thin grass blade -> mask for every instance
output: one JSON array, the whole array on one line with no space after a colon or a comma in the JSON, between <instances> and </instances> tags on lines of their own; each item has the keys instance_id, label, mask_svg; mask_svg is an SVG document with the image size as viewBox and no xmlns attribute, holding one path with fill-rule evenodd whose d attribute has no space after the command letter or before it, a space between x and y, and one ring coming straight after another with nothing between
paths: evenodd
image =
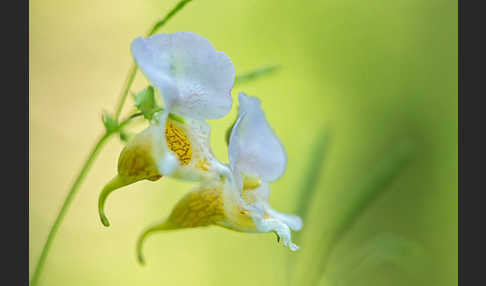
<instances>
[{"instance_id":1,"label":"thin grass blade","mask_svg":"<svg viewBox=\"0 0 486 286\"><path fill-rule=\"evenodd\" d=\"M328 153L329 144L331 139L331 131L327 128L322 128L316 137L315 141L310 153L309 162L306 170L302 177L303 179L299 189L300 197L297 207L296 214L300 216L304 223L304 229L293 234L293 240L298 244L303 231L305 230L305 223L309 208L313 198L318 188L317 188L320 177L324 168L326 157ZM293 253L288 256L287 268L288 278L287 280L290 286L293 274L292 270L298 256L298 253Z\"/></svg>"},{"instance_id":2,"label":"thin grass blade","mask_svg":"<svg viewBox=\"0 0 486 286\"><path fill-rule=\"evenodd\" d=\"M386 273L386 276L390 277L398 274L404 284L413 285L417 284L417 280L427 268L428 259L422 244L417 241L404 237L395 233L381 232L358 247L349 251L341 257L333 259L333 263L329 265L325 279L335 285L354 285L366 283L373 280L376 276L384 276L384 269L393 270L392 273Z\"/></svg>"},{"instance_id":3,"label":"thin grass blade","mask_svg":"<svg viewBox=\"0 0 486 286\"><path fill-rule=\"evenodd\" d=\"M341 214L337 216L332 225L324 232L322 248L316 253L322 253L316 265L317 270L316 275L312 276L308 285L316 285L322 276L326 271L328 261L338 243L342 240L363 214L378 198L382 196L389 190L388 186L397 178L411 161L413 157L413 144L405 140L385 159L378 164L369 174L362 184L355 184L361 188L353 192L356 196L347 203Z\"/></svg>"},{"instance_id":4,"label":"thin grass blade","mask_svg":"<svg viewBox=\"0 0 486 286\"><path fill-rule=\"evenodd\" d=\"M314 145L310 154L310 158L303 181L300 185L300 198L297 207L296 213L301 217L304 222L308 214L308 210L313 197L318 188L317 188L320 177L321 176L327 154L331 136L329 129L323 128L316 138ZM297 232L295 238L296 242L300 236L301 232Z\"/></svg>"}]
</instances>

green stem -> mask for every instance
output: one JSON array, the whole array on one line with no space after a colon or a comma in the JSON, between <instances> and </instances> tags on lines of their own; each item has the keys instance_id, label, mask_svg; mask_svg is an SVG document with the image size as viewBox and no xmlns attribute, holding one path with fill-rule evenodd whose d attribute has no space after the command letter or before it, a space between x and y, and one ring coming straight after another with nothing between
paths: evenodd
<instances>
[{"instance_id":1,"label":"green stem","mask_svg":"<svg viewBox=\"0 0 486 286\"><path fill-rule=\"evenodd\" d=\"M44 265L49 249L61 223L73 199L83 180L87 174L94 160L100 151L105 142L112 134L116 133L133 118L142 114L135 114L120 123L117 129L111 132L106 132L97 142L93 150L92 150L69 192L57 217L51 229L38 261L31 280L30 285L35 286L38 282L39 277ZM118 121L131 86L133 83L137 70L137 66L134 62L130 69L122 91L120 100L115 110L115 120ZM173 16L191 0L182 0L161 20L155 23L153 27L150 31L147 36L149 36L156 32L160 28Z\"/></svg>"},{"instance_id":2,"label":"green stem","mask_svg":"<svg viewBox=\"0 0 486 286\"><path fill-rule=\"evenodd\" d=\"M124 86L122 90L121 97L115 112L115 120L118 120L123 106L129 92L130 87L134 80L136 73L138 69L136 63L133 63L130 69ZM193 0L181 0L175 7L171 9L165 17L159 21L155 23L148 33L146 35L147 37L152 35L159 29L163 26L180 10L188 3Z\"/></svg>"},{"instance_id":3,"label":"green stem","mask_svg":"<svg viewBox=\"0 0 486 286\"><path fill-rule=\"evenodd\" d=\"M122 91L119 103L118 104L115 113L115 120L118 121L122 108L123 107L125 102L131 86L134 80L137 70L138 69L136 64L134 63L133 63L128 73L128 75L123 88Z\"/></svg>"},{"instance_id":4,"label":"green stem","mask_svg":"<svg viewBox=\"0 0 486 286\"><path fill-rule=\"evenodd\" d=\"M105 133L97 142L95 146L89 155L87 160L82 168L70 190L56 219L50 231L36 266L36 268L31 280L30 285L33 286L37 284L40 274L42 270L49 250L53 240L68 209L83 180L86 176L94 160L97 156L102 147L106 141L112 133Z\"/></svg>"},{"instance_id":5,"label":"green stem","mask_svg":"<svg viewBox=\"0 0 486 286\"><path fill-rule=\"evenodd\" d=\"M165 25L167 21L171 18L188 3L192 1L190 0L183 0L179 2L178 3L164 18L157 22L155 24L152 28L147 35L147 37L152 35L159 29L164 25Z\"/></svg>"},{"instance_id":6,"label":"green stem","mask_svg":"<svg viewBox=\"0 0 486 286\"><path fill-rule=\"evenodd\" d=\"M137 113L130 116L126 119L122 121L116 129L111 132L106 132L97 142L95 146L89 155L87 160L82 168L70 190L56 219L50 231L46 242L44 246L38 261L36 267L35 271L32 277L30 285L33 286L37 284L39 276L43 268L47 254L49 250L53 240L62 221L72 201L82 182L86 176L94 160L99 153L103 145L104 145L111 135L115 134L130 122L134 118L138 117L142 115L141 113Z\"/></svg>"}]
</instances>

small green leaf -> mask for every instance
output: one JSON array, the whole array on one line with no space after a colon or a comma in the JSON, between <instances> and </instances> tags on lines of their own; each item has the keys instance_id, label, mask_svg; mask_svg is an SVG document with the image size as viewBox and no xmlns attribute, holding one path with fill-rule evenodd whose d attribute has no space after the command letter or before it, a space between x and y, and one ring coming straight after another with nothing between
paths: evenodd
<instances>
[{"instance_id":1,"label":"small green leaf","mask_svg":"<svg viewBox=\"0 0 486 286\"><path fill-rule=\"evenodd\" d=\"M144 117L145 118L149 120L153 118L154 113L158 111L160 109L159 108L156 103L154 93L154 89L152 86L148 86L147 88L143 90L136 94L135 99L135 104L137 108L141 111Z\"/></svg>"},{"instance_id":2,"label":"small green leaf","mask_svg":"<svg viewBox=\"0 0 486 286\"><path fill-rule=\"evenodd\" d=\"M239 75L236 76L234 85L236 86L236 85L249 82L250 81L269 75L273 73L279 69L279 67L275 65L271 65L273 66L268 66L260 68L245 74Z\"/></svg>"}]
</instances>

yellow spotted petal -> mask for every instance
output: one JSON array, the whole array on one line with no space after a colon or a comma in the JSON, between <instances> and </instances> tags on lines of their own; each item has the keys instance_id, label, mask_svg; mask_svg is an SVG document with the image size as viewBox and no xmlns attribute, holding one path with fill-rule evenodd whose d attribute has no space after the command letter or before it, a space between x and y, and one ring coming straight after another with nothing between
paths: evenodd
<instances>
[{"instance_id":1,"label":"yellow spotted petal","mask_svg":"<svg viewBox=\"0 0 486 286\"><path fill-rule=\"evenodd\" d=\"M98 205L100 218L104 226L109 226L110 224L104 212L104 208L107 197L114 191L122 187L144 179L155 181L161 178L162 174L159 170L157 164L157 158L161 156L162 149L160 142L160 137L158 127L154 125L150 126L135 136L124 148L119 156L118 165L118 174L107 183L100 194Z\"/></svg>"},{"instance_id":2,"label":"yellow spotted petal","mask_svg":"<svg viewBox=\"0 0 486 286\"><path fill-rule=\"evenodd\" d=\"M172 211L169 217L163 222L154 226L150 227L143 232L138 241L137 248L139 262L143 264L144 260L142 253L142 249L143 243L148 236L156 232L172 230L205 226L218 223L224 220L225 214L222 184L210 184L201 187L185 195L177 204Z\"/></svg>"},{"instance_id":3,"label":"yellow spotted petal","mask_svg":"<svg viewBox=\"0 0 486 286\"><path fill-rule=\"evenodd\" d=\"M156 181L163 175L185 180L194 181L217 178L224 172L230 172L227 167L214 158L209 145L210 127L205 121L190 119L177 120L171 117L167 111L160 116L159 121L152 124L132 139L121 152L118 163L118 173L103 189L99 198L99 213L102 224L109 227L109 222L104 212L105 201L112 192L122 187L144 179Z\"/></svg>"},{"instance_id":4,"label":"yellow spotted petal","mask_svg":"<svg viewBox=\"0 0 486 286\"><path fill-rule=\"evenodd\" d=\"M271 209L267 203L261 207L257 205L261 202L261 194L255 193L253 198L258 202L251 205L242 199L239 192L235 189L225 179L219 180L206 181L195 189L184 196L176 205L167 219L161 223L157 224L146 229L141 235L137 244L137 250L139 262L143 264L144 260L142 253L142 247L145 240L149 235L158 232L215 225L236 231L253 233L264 232L275 232L291 250L297 250L299 247L292 243L290 239L290 230L286 223L273 215L276 214L283 215ZM266 188L265 184L257 185L257 181L253 181L251 178L246 180L247 185L254 188L249 188L246 192L262 192L262 186Z\"/></svg>"},{"instance_id":5,"label":"yellow spotted petal","mask_svg":"<svg viewBox=\"0 0 486 286\"><path fill-rule=\"evenodd\" d=\"M210 127L205 121L188 118L184 118L184 123L173 119L167 114L163 114L160 119L160 125L164 133L163 156L158 162L158 168L164 175L184 180L195 181L218 178L221 173L229 172L229 169L217 160L212 153L209 140L210 132Z\"/></svg>"},{"instance_id":6,"label":"yellow spotted petal","mask_svg":"<svg viewBox=\"0 0 486 286\"><path fill-rule=\"evenodd\" d=\"M168 148L177 155L178 158L181 165L184 166L188 165L191 161L192 157L192 145L187 136L183 128L177 126L177 125L174 121L169 119L166 124L165 135Z\"/></svg>"},{"instance_id":7,"label":"yellow spotted petal","mask_svg":"<svg viewBox=\"0 0 486 286\"><path fill-rule=\"evenodd\" d=\"M208 181L198 187L193 191L184 196L176 205L167 219L163 222L154 226L150 227L143 232L138 241L137 248L139 261L143 264L142 245L148 235L156 232L213 225L221 226L235 231L254 232L259 232L250 215L249 211L245 210L238 202L234 190L230 190L226 184L222 181Z\"/></svg>"}]
</instances>

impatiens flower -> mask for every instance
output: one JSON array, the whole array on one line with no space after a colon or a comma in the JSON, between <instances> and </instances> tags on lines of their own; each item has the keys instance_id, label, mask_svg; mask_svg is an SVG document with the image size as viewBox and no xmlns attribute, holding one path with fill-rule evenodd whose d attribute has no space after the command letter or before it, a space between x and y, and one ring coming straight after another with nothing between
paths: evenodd
<instances>
[{"instance_id":1,"label":"impatiens flower","mask_svg":"<svg viewBox=\"0 0 486 286\"><path fill-rule=\"evenodd\" d=\"M179 201L168 218L163 222L146 230L139 239L138 248L140 262L144 262L141 253L142 243L148 235L154 232L212 225L216 225L238 231L259 233L266 232L274 232L293 252L299 248L292 242L290 229L298 231L302 226L301 218L297 216L280 213L270 207L268 200L270 192L268 183L275 181L283 174L286 166L286 156L283 146L269 125L260 106L260 101L254 97L248 97L243 93L239 93L239 103L238 118L231 132L229 146L230 174L226 176L203 182Z\"/></svg>"},{"instance_id":2,"label":"impatiens flower","mask_svg":"<svg viewBox=\"0 0 486 286\"><path fill-rule=\"evenodd\" d=\"M155 181L163 176L171 176L179 179L195 181L218 177L229 169L213 157L209 142L210 128L205 120L221 118L229 112L232 106L232 98L230 93L234 83L235 71L231 61L225 53L215 50L209 41L195 33L185 32L178 32L171 34L156 34L146 38L139 37L132 42L131 49L134 58L139 68L162 96L164 108L152 121L150 126L134 137L121 152L118 163L118 174L105 187L100 195L99 206L100 216L104 225L110 225L103 211L106 198L113 190L144 179Z\"/></svg>"}]
</instances>

